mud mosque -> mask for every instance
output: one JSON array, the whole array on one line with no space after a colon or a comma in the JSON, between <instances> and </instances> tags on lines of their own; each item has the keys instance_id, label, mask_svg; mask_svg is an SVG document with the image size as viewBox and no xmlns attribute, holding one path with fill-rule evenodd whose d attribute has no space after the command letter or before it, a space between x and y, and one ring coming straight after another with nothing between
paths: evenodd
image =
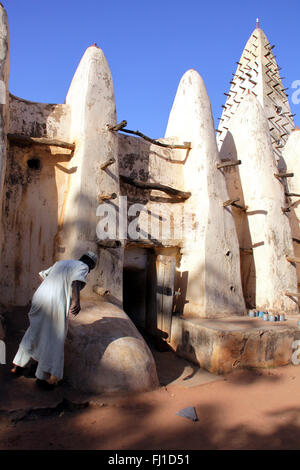
<instances>
[{"instance_id":1,"label":"mud mosque","mask_svg":"<svg viewBox=\"0 0 300 470\"><path fill-rule=\"evenodd\" d=\"M180 81L163 138L155 140L128 128L126 121L118 122L112 76L103 52L96 44L88 48L81 59L63 104L47 104L28 101L9 94L9 28L5 9L0 6L0 78L2 97L0 111L0 244L0 296L1 312L14 312L15 308L29 305L33 294L39 284L38 273L61 259L76 259L87 249L98 253L99 261L82 293L82 312L70 321L65 350L65 376L73 387L96 392L143 391L159 386L155 362L142 332L161 338L179 355L214 373L223 374L237 367L264 367L284 365L291 361L293 341L300 338L299 320L300 232L300 132L296 129L271 44L258 24L247 42L232 78L217 131L204 82L196 70L188 70ZM102 204L113 209L129 227L134 217L140 237L132 237L119 231L101 238L98 231ZM248 312L252 309L285 316L285 321L265 321L261 318L250 318ZM169 221L169 236L164 236L159 228L165 220ZM138 212L129 211L135 203L144 208ZM189 214L191 223L184 227L184 214ZM127 200L128 212L121 211L121 203ZM6 335L4 327L0 332L0 339ZM156 221L154 234L150 220Z\"/></svg>"}]
</instances>

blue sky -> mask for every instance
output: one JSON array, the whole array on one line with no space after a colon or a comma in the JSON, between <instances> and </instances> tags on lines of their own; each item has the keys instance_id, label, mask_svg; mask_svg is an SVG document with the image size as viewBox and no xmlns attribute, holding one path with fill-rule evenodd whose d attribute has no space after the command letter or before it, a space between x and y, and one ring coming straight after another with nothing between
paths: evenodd
<instances>
[{"instance_id":1,"label":"blue sky","mask_svg":"<svg viewBox=\"0 0 300 470\"><path fill-rule=\"evenodd\" d=\"M128 120L128 128L137 129L154 138L163 137L169 114L180 79L187 69L195 68L204 79L211 102L216 127L231 78L244 47L255 26L256 17L260 17L260 25L271 43L277 45L274 50L278 63L282 67L283 85L289 88L294 80L300 80L300 4L299 0L274 1L266 0L216 0L212 1L192 0L139 0L83 0L1 0L9 15L10 37L10 92L18 96L34 101L57 103L63 102L75 70L86 48L96 42L104 51L112 72L116 97L118 120ZM300 126L300 105L291 104L292 89L289 94L292 112L296 113L295 124Z\"/></svg>"}]
</instances>

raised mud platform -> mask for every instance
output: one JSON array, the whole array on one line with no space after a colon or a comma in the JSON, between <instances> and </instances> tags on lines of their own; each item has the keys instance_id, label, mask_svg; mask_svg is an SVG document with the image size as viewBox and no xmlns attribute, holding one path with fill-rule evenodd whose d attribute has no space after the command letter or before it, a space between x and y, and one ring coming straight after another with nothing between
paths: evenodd
<instances>
[{"instance_id":1,"label":"raised mud platform","mask_svg":"<svg viewBox=\"0 0 300 470\"><path fill-rule=\"evenodd\" d=\"M68 332L65 344L65 358L64 377L73 388L84 392L108 394L142 392L152 390L159 386L155 363L151 352L143 338L125 312L117 306L110 303L92 299L82 299L81 304L82 310L78 316L74 317L70 315Z\"/></svg>"},{"instance_id":2,"label":"raised mud platform","mask_svg":"<svg viewBox=\"0 0 300 470\"><path fill-rule=\"evenodd\" d=\"M240 317L233 317L218 319L209 319L173 317L170 344L177 354L199 365L210 372L218 374L230 373L233 369L247 367L276 367L291 363L292 355L295 350L292 346L294 341L300 339L300 329L297 325L300 315L288 317L285 322L268 322L258 318Z\"/></svg>"}]
</instances>

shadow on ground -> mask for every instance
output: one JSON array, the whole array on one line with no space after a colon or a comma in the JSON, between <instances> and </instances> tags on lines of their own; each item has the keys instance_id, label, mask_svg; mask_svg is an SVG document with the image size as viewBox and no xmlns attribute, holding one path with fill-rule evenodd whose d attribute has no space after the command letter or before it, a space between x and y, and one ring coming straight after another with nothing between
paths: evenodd
<instances>
[{"instance_id":1,"label":"shadow on ground","mask_svg":"<svg viewBox=\"0 0 300 470\"><path fill-rule=\"evenodd\" d=\"M173 353L165 346L150 345L157 363L161 386L158 390L141 394L120 397L88 396L74 391L64 384L52 393L37 390L33 379L21 378L13 380L9 374L9 364L27 325L26 311L21 310L7 320L7 367L0 367L0 449L14 450L89 449L151 449L197 450L206 449L300 449L300 407L296 406L300 379L297 367L266 370L238 370L225 377L187 387L187 383L192 382L199 373L199 367L179 358L173 362ZM199 421L194 422L176 414L181 409L188 406L195 407Z\"/></svg>"}]
</instances>

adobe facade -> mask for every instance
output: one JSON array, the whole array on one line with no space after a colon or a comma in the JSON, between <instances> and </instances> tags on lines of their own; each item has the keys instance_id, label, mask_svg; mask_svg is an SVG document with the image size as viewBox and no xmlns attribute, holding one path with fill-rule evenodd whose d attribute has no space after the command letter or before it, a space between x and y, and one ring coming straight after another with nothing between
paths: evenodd
<instances>
[{"instance_id":1,"label":"adobe facade","mask_svg":"<svg viewBox=\"0 0 300 470\"><path fill-rule=\"evenodd\" d=\"M203 320L224 322L246 317L249 308L295 316L299 315L298 298L300 237L297 199L300 195L299 134L296 130L271 45L262 30L257 27L247 43L233 77L216 136L210 101L202 78L195 69L187 71L181 79L170 115L165 136L155 141L138 137L118 124L112 77L103 51L94 44L86 50L73 78L64 104L34 103L11 95L8 90L9 66L8 22L5 10L0 6L0 80L3 85L0 109L0 224L1 257L0 302L3 311L27 305L39 284L38 272L63 259L77 258L87 249L98 252L99 262L82 294L84 306L81 319L72 320L66 352L66 372L74 386L79 387L75 367L86 370L84 364L90 364L85 379L85 388L95 391L146 390L158 385L155 365L150 351L137 329L166 338L177 352L217 373L227 370L218 365L225 351L208 347L204 363L195 343L201 343L201 333L197 340L195 325ZM99 378L111 368L115 373L105 382ZM90 361L97 343L98 363ZM289 332L287 343L290 350L294 334ZM189 339L195 338L189 354ZM124 359L122 366L117 357Z\"/></svg>"}]
</instances>

